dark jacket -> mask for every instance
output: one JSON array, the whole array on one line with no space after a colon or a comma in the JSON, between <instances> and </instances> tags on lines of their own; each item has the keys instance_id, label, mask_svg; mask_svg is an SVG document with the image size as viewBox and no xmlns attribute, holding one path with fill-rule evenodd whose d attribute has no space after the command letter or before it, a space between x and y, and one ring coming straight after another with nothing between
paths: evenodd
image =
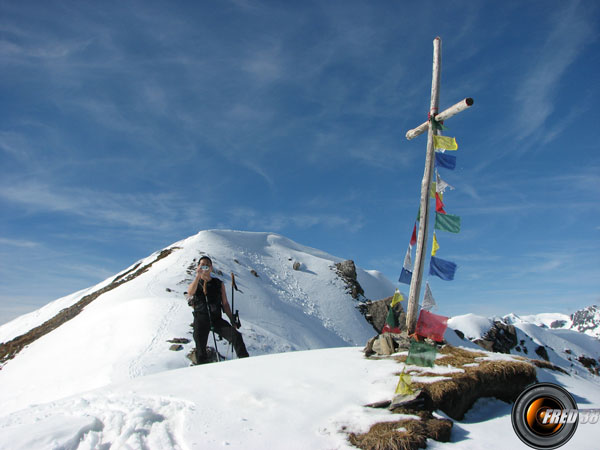
<instances>
[{"instance_id":1,"label":"dark jacket","mask_svg":"<svg viewBox=\"0 0 600 450\"><path fill-rule=\"evenodd\" d=\"M211 317L220 318L222 309L222 281L217 278L212 278L206 285L207 295L204 294L204 281L200 279L194 298L194 312L202 314L207 314L207 298L208 300L208 305L210 309Z\"/></svg>"}]
</instances>

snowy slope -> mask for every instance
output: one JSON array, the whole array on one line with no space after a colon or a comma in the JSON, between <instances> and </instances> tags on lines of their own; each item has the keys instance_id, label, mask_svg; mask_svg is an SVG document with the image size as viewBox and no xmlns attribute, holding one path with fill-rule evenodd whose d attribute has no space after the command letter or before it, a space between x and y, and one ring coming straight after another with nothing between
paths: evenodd
<instances>
[{"instance_id":1,"label":"snowy slope","mask_svg":"<svg viewBox=\"0 0 600 450\"><path fill-rule=\"evenodd\" d=\"M365 432L372 423L399 420L406 417L381 409L366 408L362 405L391 398L397 383L396 373L401 372L404 365L391 360L366 360L360 349L352 347L277 354L175 370L136 379L40 405L7 415L0 415L0 449L12 450L66 448L89 449L113 448L188 449L334 449L352 448L346 439L349 432ZM513 432L510 419L511 405L486 397L478 401L462 421L455 421L450 443L427 442L429 449L528 449ZM595 380L539 369L538 379L561 384L574 395L580 408L600 408L600 384ZM581 425L564 450L591 450L597 448L598 425ZM496 359L498 354L487 354Z\"/></svg>"},{"instance_id":2,"label":"snowy slope","mask_svg":"<svg viewBox=\"0 0 600 450\"><path fill-rule=\"evenodd\" d=\"M357 303L346 291L346 286L331 267L341 259L274 234L227 231L205 231L170 246L172 253L157 262L158 251L119 274L126 274L134 268L154 263L146 272L98 297L77 316L31 344L4 365L0 371L0 410L4 413L25 407L33 403L50 401L80 392L146 375L189 366L186 355L193 346L193 341L186 345L184 351L170 351L167 340L175 338L191 338L192 313L183 294L192 280L194 262L204 253L212 257L215 270L224 274L218 276L227 284L230 298L230 273L234 271L239 289L235 296L235 308L239 309L243 325L241 330L251 356L289 351L364 344L374 332L355 307ZM0 336L6 341L40 324L85 295L112 282L118 275L90 289L56 301L38 311L16 319L0 328ZM365 282L366 295L375 299L391 295L394 285L377 274L357 269L359 279ZM301 269L297 271L292 268L294 260L302 263ZM220 345L223 354L227 349L223 340Z\"/></svg>"},{"instance_id":3,"label":"snowy slope","mask_svg":"<svg viewBox=\"0 0 600 450\"><path fill-rule=\"evenodd\" d=\"M580 359L585 358L590 358L596 361L596 367L600 367L600 341L591 335L571 329L570 325L563 328L549 328L547 324L559 320L563 320L564 315L556 314L545 314L522 316L510 314L500 318L489 318L471 314L449 318L448 325L450 329L460 330L470 342L482 338L490 329L495 321L499 320L515 327L517 339L517 345L510 350L511 354L523 356L534 359L544 359L536 350L540 352L540 347L544 348L550 362L585 377L591 374ZM453 343L461 343L453 337Z\"/></svg>"}]
</instances>

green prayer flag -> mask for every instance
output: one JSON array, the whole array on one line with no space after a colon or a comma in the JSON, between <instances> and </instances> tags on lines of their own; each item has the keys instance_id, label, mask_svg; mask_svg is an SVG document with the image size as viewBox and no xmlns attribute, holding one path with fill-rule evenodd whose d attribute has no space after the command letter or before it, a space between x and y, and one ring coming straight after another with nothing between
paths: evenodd
<instances>
[{"instance_id":1,"label":"green prayer flag","mask_svg":"<svg viewBox=\"0 0 600 450\"><path fill-rule=\"evenodd\" d=\"M422 342L413 341L410 346L406 364L418 365L425 367L433 367L434 363L437 353L436 347Z\"/></svg>"},{"instance_id":2,"label":"green prayer flag","mask_svg":"<svg viewBox=\"0 0 600 450\"><path fill-rule=\"evenodd\" d=\"M389 307L387 316L386 317L386 322L383 327L381 333L386 333L386 332L399 334L401 331L393 308Z\"/></svg>"},{"instance_id":3,"label":"green prayer flag","mask_svg":"<svg viewBox=\"0 0 600 450\"><path fill-rule=\"evenodd\" d=\"M432 126L434 130L440 130L440 131L449 129L445 126L444 127L443 121L438 121L432 118L431 119Z\"/></svg>"},{"instance_id":4,"label":"green prayer flag","mask_svg":"<svg viewBox=\"0 0 600 450\"><path fill-rule=\"evenodd\" d=\"M460 216L450 214L446 214L436 213L435 225L434 228L438 230L446 231L454 233L459 233L461 225L461 221Z\"/></svg>"}]
</instances>

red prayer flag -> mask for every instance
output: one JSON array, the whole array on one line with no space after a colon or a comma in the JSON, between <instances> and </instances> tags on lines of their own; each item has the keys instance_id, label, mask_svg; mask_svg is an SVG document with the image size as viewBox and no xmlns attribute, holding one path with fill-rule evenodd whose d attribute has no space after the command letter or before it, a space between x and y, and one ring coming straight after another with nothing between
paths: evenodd
<instances>
[{"instance_id":1,"label":"red prayer flag","mask_svg":"<svg viewBox=\"0 0 600 450\"><path fill-rule=\"evenodd\" d=\"M422 309L420 312L415 331L417 335L429 338L437 342L443 341L445 332L447 325L448 318L444 316L434 314Z\"/></svg>"},{"instance_id":2,"label":"red prayer flag","mask_svg":"<svg viewBox=\"0 0 600 450\"><path fill-rule=\"evenodd\" d=\"M413 246L414 246L417 240L416 229L416 222L413 229L412 237L411 235L410 245Z\"/></svg>"},{"instance_id":3,"label":"red prayer flag","mask_svg":"<svg viewBox=\"0 0 600 450\"><path fill-rule=\"evenodd\" d=\"M445 205L443 204L442 200L441 200L438 192L437 191L435 195L436 203L436 212L443 214L446 214L445 210L443 209Z\"/></svg>"}]
</instances>

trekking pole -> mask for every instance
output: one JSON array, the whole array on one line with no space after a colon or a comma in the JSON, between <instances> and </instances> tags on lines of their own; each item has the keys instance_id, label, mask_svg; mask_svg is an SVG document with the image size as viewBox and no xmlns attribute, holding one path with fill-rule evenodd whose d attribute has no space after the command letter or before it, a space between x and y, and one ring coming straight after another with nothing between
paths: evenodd
<instances>
[{"instance_id":1,"label":"trekking pole","mask_svg":"<svg viewBox=\"0 0 600 450\"><path fill-rule=\"evenodd\" d=\"M207 311L209 319L210 330L212 331L215 350L217 357L217 362L220 362L220 356L218 351L216 338L215 333L215 329L212 320L209 302L208 303L207 288L207 282L208 281L204 280L203 287L204 294Z\"/></svg>"},{"instance_id":2,"label":"trekking pole","mask_svg":"<svg viewBox=\"0 0 600 450\"><path fill-rule=\"evenodd\" d=\"M237 312L234 308L234 299L235 291L238 290L235 280L235 276L233 272L231 272L231 292L232 302L231 306L233 319L233 323L231 324L236 330L236 326L239 325L241 326L239 319L239 317L238 310ZM233 356L233 342L231 342L230 346Z\"/></svg>"}]
</instances>

